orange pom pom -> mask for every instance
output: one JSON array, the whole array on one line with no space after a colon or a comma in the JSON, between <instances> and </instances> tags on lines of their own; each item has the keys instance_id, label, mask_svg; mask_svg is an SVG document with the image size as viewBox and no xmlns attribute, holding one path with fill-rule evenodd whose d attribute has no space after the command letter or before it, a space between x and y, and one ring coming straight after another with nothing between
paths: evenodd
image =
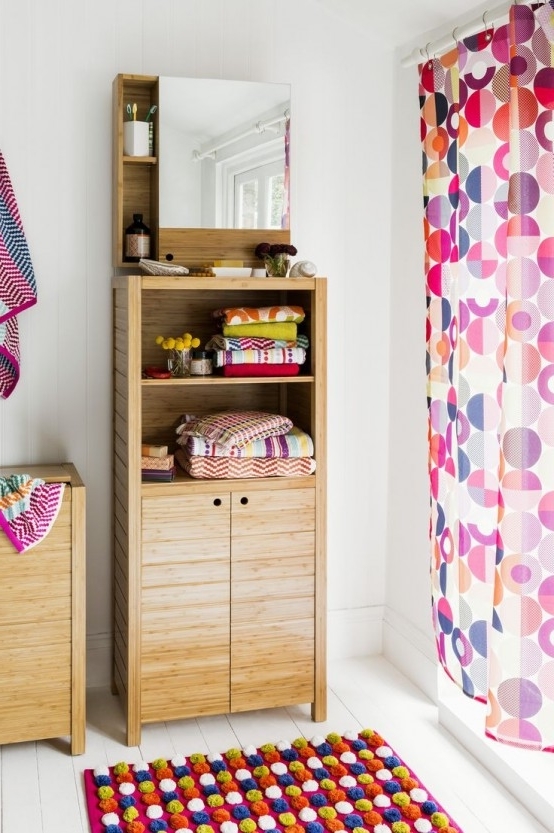
<instances>
[{"instance_id":1,"label":"orange pom pom","mask_svg":"<svg viewBox=\"0 0 554 833\"><path fill-rule=\"evenodd\" d=\"M364 822L368 825L372 825L374 826L382 822L382 817L377 811L373 810L367 812L363 814L363 818Z\"/></svg>"},{"instance_id":2,"label":"orange pom pom","mask_svg":"<svg viewBox=\"0 0 554 833\"><path fill-rule=\"evenodd\" d=\"M147 806L160 804L161 802L160 796L156 793L146 793L142 795L142 802Z\"/></svg>"},{"instance_id":3,"label":"orange pom pom","mask_svg":"<svg viewBox=\"0 0 554 833\"><path fill-rule=\"evenodd\" d=\"M100 801L98 805L101 810L105 813L116 811L118 807L118 803L116 799L112 798L108 798Z\"/></svg>"},{"instance_id":4,"label":"orange pom pom","mask_svg":"<svg viewBox=\"0 0 554 833\"><path fill-rule=\"evenodd\" d=\"M404 807L401 807L401 812L404 817L410 820L415 820L421 817L422 813L420 807L416 804L409 804Z\"/></svg>"},{"instance_id":5,"label":"orange pom pom","mask_svg":"<svg viewBox=\"0 0 554 833\"><path fill-rule=\"evenodd\" d=\"M229 812L224 808L216 808L212 814L212 818L216 823L221 824L226 821L230 820L231 817Z\"/></svg>"},{"instance_id":6,"label":"orange pom pom","mask_svg":"<svg viewBox=\"0 0 554 833\"><path fill-rule=\"evenodd\" d=\"M188 828L189 824L187 818L179 814L172 814L167 822L172 829L176 830Z\"/></svg>"},{"instance_id":7,"label":"orange pom pom","mask_svg":"<svg viewBox=\"0 0 554 833\"><path fill-rule=\"evenodd\" d=\"M302 795L292 796L290 799L290 803L291 807L297 811L301 810L305 807L309 806L309 801L306 797Z\"/></svg>"}]
</instances>

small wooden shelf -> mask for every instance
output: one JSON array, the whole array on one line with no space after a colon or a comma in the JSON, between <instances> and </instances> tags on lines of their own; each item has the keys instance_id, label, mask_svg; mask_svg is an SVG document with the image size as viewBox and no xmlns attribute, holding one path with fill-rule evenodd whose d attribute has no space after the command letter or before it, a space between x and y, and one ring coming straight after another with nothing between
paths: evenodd
<instances>
[{"instance_id":1,"label":"small wooden shelf","mask_svg":"<svg viewBox=\"0 0 554 833\"><path fill-rule=\"evenodd\" d=\"M131 224L134 213L141 213L145 224L151 229L151 259L157 259L158 197L158 157L157 112L152 119L154 126L154 155L145 157L131 157L123 154L123 124L126 117L126 105L131 102L136 102L140 113L146 114L152 105L158 105L158 76L120 74L113 80L113 115L112 188L112 258L114 267L126 267L132 264L124 260L124 231Z\"/></svg>"},{"instance_id":2,"label":"small wooden shelf","mask_svg":"<svg viewBox=\"0 0 554 833\"><path fill-rule=\"evenodd\" d=\"M123 156L123 165L157 165L157 157L151 156Z\"/></svg>"},{"instance_id":3,"label":"small wooden shelf","mask_svg":"<svg viewBox=\"0 0 554 833\"><path fill-rule=\"evenodd\" d=\"M141 379L141 385L147 387L201 386L244 385L252 385L252 377L226 377L211 375L213 376L193 376L180 378L164 379ZM310 375L291 376L255 377L256 384L264 385L279 384L310 384L314 382L315 377Z\"/></svg>"}]
</instances>

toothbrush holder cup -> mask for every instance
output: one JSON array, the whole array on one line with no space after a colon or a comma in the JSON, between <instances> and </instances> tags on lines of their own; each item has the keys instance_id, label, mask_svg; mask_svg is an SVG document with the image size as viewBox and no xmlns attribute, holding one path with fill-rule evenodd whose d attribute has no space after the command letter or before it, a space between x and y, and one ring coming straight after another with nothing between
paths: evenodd
<instances>
[{"instance_id":1,"label":"toothbrush holder cup","mask_svg":"<svg viewBox=\"0 0 554 833\"><path fill-rule=\"evenodd\" d=\"M123 153L127 156L149 156L149 123L145 121L130 120L123 123Z\"/></svg>"}]
</instances>

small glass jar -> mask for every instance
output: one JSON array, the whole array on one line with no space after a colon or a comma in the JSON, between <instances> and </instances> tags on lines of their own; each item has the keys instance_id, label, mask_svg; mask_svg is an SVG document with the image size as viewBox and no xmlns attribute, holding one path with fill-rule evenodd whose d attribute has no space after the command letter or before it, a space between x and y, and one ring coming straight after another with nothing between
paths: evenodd
<instances>
[{"instance_id":1,"label":"small glass jar","mask_svg":"<svg viewBox=\"0 0 554 833\"><path fill-rule=\"evenodd\" d=\"M190 369L191 375L198 376L207 376L212 374L213 369L212 358L212 354L210 351L198 350L193 350L192 355Z\"/></svg>"},{"instance_id":2,"label":"small glass jar","mask_svg":"<svg viewBox=\"0 0 554 833\"><path fill-rule=\"evenodd\" d=\"M192 351L189 349L177 350L179 349L170 349L168 352L167 365L172 377L183 378L191 375L191 355Z\"/></svg>"}]
</instances>

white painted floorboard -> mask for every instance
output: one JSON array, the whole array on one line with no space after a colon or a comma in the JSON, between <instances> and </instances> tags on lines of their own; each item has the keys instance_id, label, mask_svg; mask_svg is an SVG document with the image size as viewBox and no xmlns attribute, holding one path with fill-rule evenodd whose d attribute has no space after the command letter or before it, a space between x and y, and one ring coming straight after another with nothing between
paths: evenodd
<instances>
[{"instance_id":1,"label":"white painted floorboard","mask_svg":"<svg viewBox=\"0 0 554 833\"><path fill-rule=\"evenodd\" d=\"M168 757L178 752L188 755L194 752L222 752L233 746L255 745L334 731L341 733L368 727L375 729L410 767L465 833L545 833L545 829L438 724L437 709L419 689L415 687L381 656L331 662L329 669L328 719L325 723L313 724L308 705L149 725L143 728L141 747L130 748L125 745L124 719L118 700L106 689L89 689L87 699L87 743L85 755L70 756L67 738L0 746L0 833L89 833L82 782L83 769L98 765Z\"/></svg>"}]
</instances>

